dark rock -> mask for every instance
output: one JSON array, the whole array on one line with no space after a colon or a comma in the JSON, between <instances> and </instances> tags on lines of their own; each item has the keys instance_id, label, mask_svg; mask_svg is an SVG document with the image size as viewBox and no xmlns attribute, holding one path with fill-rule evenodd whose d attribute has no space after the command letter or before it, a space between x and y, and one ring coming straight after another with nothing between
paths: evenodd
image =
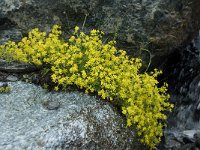
<instances>
[{"instance_id":1,"label":"dark rock","mask_svg":"<svg viewBox=\"0 0 200 150\"><path fill-rule=\"evenodd\" d=\"M57 1L51 0L30 0L22 1L18 0L14 1L5 0L1 0L0 5L0 18L5 19L3 22L11 22L19 29L25 34L33 28L37 27L48 32L51 28L53 24L62 24L65 31L69 32L72 27L76 25L82 26L85 17L87 14L87 17L84 30L88 30L92 28L99 28L105 31L106 35L109 39L113 39L117 33L117 40L120 48L126 49L129 53L133 53L137 56L139 56L145 60L147 65L149 61L149 54L143 51L141 52L137 49L147 48L151 51L152 61L152 65L160 65L163 61L173 50L189 41L197 33L200 26L199 22L200 20L199 16L200 0L189 1L191 0L153 0L149 1L133 0L108 1L96 0L61 0Z\"/></svg>"},{"instance_id":2,"label":"dark rock","mask_svg":"<svg viewBox=\"0 0 200 150\"><path fill-rule=\"evenodd\" d=\"M200 131L196 130L187 130L183 131L173 130L166 130L164 133L165 139L164 143L164 147L159 150L170 150L168 149L177 150L192 150L196 149L198 144L196 144L198 138L195 138L195 134L196 134Z\"/></svg>"},{"instance_id":3,"label":"dark rock","mask_svg":"<svg viewBox=\"0 0 200 150\"><path fill-rule=\"evenodd\" d=\"M19 42L22 38L22 34L18 29L14 28L9 28L11 29L4 30L0 30L0 43L1 45L4 44L9 40L16 40L14 41Z\"/></svg>"},{"instance_id":4,"label":"dark rock","mask_svg":"<svg viewBox=\"0 0 200 150\"><path fill-rule=\"evenodd\" d=\"M200 148L200 132L198 132L194 134L195 144L196 147Z\"/></svg>"},{"instance_id":5,"label":"dark rock","mask_svg":"<svg viewBox=\"0 0 200 150\"><path fill-rule=\"evenodd\" d=\"M36 74L32 76L31 82L35 84L39 84L40 82L40 80L41 76L40 76ZM48 83L48 82L47 81L47 83Z\"/></svg>"},{"instance_id":6,"label":"dark rock","mask_svg":"<svg viewBox=\"0 0 200 150\"><path fill-rule=\"evenodd\" d=\"M194 140L188 137L183 137L183 141L185 144L194 143Z\"/></svg>"},{"instance_id":7,"label":"dark rock","mask_svg":"<svg viewBox=\"0 0 200 150\"><path fill-rule=\"evenodd\" d=\"M195 148L193 144L187 144L181 147L179 147L181 148L177 150L195 150Z\"/></svg>"},{"instance_id":8,"label":"dark rock","mask_svg":"<svg viewBox=\"0 0 200 150\"><path fill-rule=\"evenodd\" d=\"M4 60L0 59L0 71L12 73L23 73L32 72L37 70L39 69L35 66L31 64L23 63L12 62L8 62Z\"/></svg>"},{"instance_id":9,"label":"dark rock","mask_svg":"<svg viewBox=\"0 0 200 150\"><path fill-rule=\"evenodd\" d=\"M17 25L13 23L7 18L1 18L1 15L0 17L0 45L4 44L9 40L13 40L17 42L21 40L23 36L22 35L21 31L15 26Z\"/></svg>"},{"instance_id":10,"label":"dark rock","mask_svg":"<svg viewBox=\"0 0 200 150\"><path fill-rule=\"evenodd\" d=\"M200 59L199 55L200 49L199 45L200 41L200 35L192 41L191 44L186 47L184 51L177 54L181 58L177 62L169 63L172 68L169 67L165 68L167 73L168 79L167 81L170 86L169 90L172 100L175 105L173 112L169 115L167 123L168 127L167 126L165 133L169 130L173 130L171 134L165 134L164 139L167 139L163 146L164 147L170 147L170 142L166 142L169 141L174 141L172 140L178 141L179 145L176 145L176 149L180 149L197 150L200 148L200 137L199 133L200 121L200 67ZM175 135L177 136L170 136ZM169 60L170 62L170 57Z\"/></svg>"},{"instance_id":11,"label":"dark rock","mask_svg":"<svg viewBox=\"0 0 200 150\"><path fill-rule=\"evenodd\" d=\"M189 89L189 93L188 94L191 99L195 101L198 101L200 98L200 94L199 96L200 90L200 74L196 76L190 84Z\"/></svg>"},{"instance_id":12,"label":"dark rock","mask_svg":"<svg viewBox=\"0 0 200 150\"><path fill-rule=\"evenodd\" d=\"M8 75L8 74L4 72L0 72L0 81L3 82L7 81L7 79L6 79Z\"/></svg>"},{"instance_id":13,"label":"dark rock","mask_svg":"<svg viewBox=\"0 0 200 150\"><path fill-rule=\"evenodd\" d=\"M164 144L158 149L162 150L166 150L170 149L172 150L176 150L182 145L182 141L181 140L177 138L176 134L178 133L174 132L171 132L165 131L164 136L165 137Z\"/></svg>"}]
</instances>

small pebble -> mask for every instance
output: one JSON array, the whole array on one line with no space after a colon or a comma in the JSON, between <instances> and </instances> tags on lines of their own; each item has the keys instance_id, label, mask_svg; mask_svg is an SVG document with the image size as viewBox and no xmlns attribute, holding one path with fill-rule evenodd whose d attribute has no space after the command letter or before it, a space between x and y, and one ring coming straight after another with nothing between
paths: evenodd
<instances>
[{"instance_id":1,"label":"small pebble","mask_svg":"<svg viewBox=\"0 0 200 150\"><path fill-rule=\"evenodd\" d=\"M44 105L42 106L48 110L56 110L60 107L60 103L57 101L46 101L42 104Z\"/></svg>"},{"instance_id":2,"label":"small pebble","mask_svg":"<svg viewBox=\"0 0 200 150\"><path fill-rule=\"evenodd\" d=\"M6 78L8 80L6 81L14 82L18 80L18 78L16 76L10 75Z\"/></svg>"}]
</instances>

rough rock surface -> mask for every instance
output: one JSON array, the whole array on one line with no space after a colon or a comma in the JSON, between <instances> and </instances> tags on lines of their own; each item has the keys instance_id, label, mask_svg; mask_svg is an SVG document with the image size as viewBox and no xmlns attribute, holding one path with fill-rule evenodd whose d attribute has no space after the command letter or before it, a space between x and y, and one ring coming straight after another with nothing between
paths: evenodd
<instances>
[{"instance_id":1,"label":"rough rock surface","mask_svg":"<svg viewBox=\"0 0 200 150\"><path fill-rule=\"evenodd\" d=\"M167 124L168 126L165 131L165 136L163 140L162 146L159 150L196 150L200 149L200 135L199 137L200 131L200 67L199 69L200 63L200 35L192 41L184 50L174 54L170 56L164 71L166 75L164 78L166 78L169 85L169 92L171 96L171 101L176 105L169 117Z\"/></svg>"},{"instance_id":2,"label":"rough rock surface","mask_svg":"<svg viewBox=\"0 0 200 150\"><path fill-rule=\"evenodd\" d=\"M32 72L37 70L39 69L35 66L31 64L23 63L12 62L8 63L8 62L2 59L0 59L0 71L12 73L23 73Z\"/></svg>"},{"instance_id":3,"label":"rough rock surface","mask_svg":"<svg viewBox=\"0 0 200 150\"><path fill-rule=\"evenodd\" d=\"M151 50L152 64L158 64L176 48L180 46L193 37L200 26L200 1L198 0L130 0L111 0L107 1L103 0L61 0L57 1L53 0L0 0L0 27L3 26L5 31L6 24L14 25L17 30L19 29L23 33L27 33L27 31L35 27L38 27L45 31L49 31L54 23L61 24L68 33L71 28L76 25L82 25L87 14L87 18L85 24L85 29L99 28L105 31L108 36L112 39L117 35L117 39L119 43L119 47L123 48L131 52L134 52L139 55L140 53L139 48L147 48ZM149 54L143 50L142 55L147 62L149 61ZM15 35L19 35L17 31Z\"/></svg>"},{"instance_id":4,"label":"rough rock surface","mask_svg":"<svg viewBox=\"0 0 200 150\"><path fill-rule=\"evenodd\" d=\"M60 149L70 150L83 149L87 150L106 149L114 150L131 149L140 149L138 142L135 142L135 134L133 130L125 128L125 121L116 111L113 107L104 101L99 100L93 96L88 96L82 93L75 92L65 93L50 93L38 86L17 81L19 82L7 83L13 88L9 94L0 94L0 149L5 150L9 150L13 149L17 150L26 149L28 150L35 149L62 150ZM54 101L56 106L59 101L59 108L50 110L45 108L44 107L43 103L47 101Z\"/></svg>"}]
</instances>

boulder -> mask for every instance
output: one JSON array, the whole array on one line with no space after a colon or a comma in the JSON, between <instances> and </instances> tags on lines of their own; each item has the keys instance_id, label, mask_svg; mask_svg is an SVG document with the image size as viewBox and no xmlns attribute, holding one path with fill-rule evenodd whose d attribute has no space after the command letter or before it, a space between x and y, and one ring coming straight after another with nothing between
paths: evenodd
<instances>
[{"instance_id":1,"label":"boulder","mask_svg":"<svg viewBox=\"0 0 200 150\"><path fill-rule=\"evenodd\" d=\"M84 23L84 28L86 31L93 28L98 28L104 31L108 37L109 40L117 38L119 48L123 48L135 56L140 56L148 64L150 60L148 59L152 59L151 64L157 66L171 53L178 47L183 45L189 41L197 33L200 26L199 22L200 20L199 16L200 12L200 0L144 0L111 0L107 1L101 0L61 0L57 1L53 0L1 0L0 5L0 26L8 21L10 25L14 25L16 28L21 30L23 34L27 33L32 28L37 27L48 32L51 28L53 24L61 24L66 32L67 33L76 25L82 26ZM146 51L140 51L144 48L149 49L150 53Z\"/></svg>"},{"instance_id":2,"label":"boulder","mask_svg":"<svg viewBox=\"0 0 200 150\"><path fill-rule=\"evenodd\" d=\"M17 150L26 149L38 149L59 150L64 149L69 150L73 149L74 150L80 149L84 150L105 149L115 150L130 149L144 150L145 148L140 145L137 139L133 128L126 128L126 122L122 116L108 102L100 100L93 96L89 96L79 92L55 92L57 93L48 92L40 87L32 84L28 84L20 81L16 82L9 82L8 84L12 89L10 93L6 94L0 94L0 145L0 149L7 150L13 149Z\"/></svg>"}]
</instances>

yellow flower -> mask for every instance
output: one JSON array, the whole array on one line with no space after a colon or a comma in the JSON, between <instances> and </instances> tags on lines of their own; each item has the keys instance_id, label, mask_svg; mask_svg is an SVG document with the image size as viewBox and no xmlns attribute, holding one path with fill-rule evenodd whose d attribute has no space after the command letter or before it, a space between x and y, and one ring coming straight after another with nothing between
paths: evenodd
<instances>
[{"instance_id":1,"label":"yellow flower","mask_svg":"<svg viewBox=\"0 0 200 150\"><path fill-rule=\"evenodd\" d=\"M71 36L69 40L69 42L74 42L75 38L75 36Z\"/></svg>"},{"instance_id":2,"label":"yellow flower","mask_svg":"<svg viewBox=\"0 0 200 150\"><path fill-rule=\"evenodd\" d=\"M84 80L87 76L86 72L85 71L85 70L80 71L82 72L82 76Z\"/></svg>"},{"instance_id":3,"label":"yellow flower","mask_svg":"<svg viewBox=\"0 0 200 150\"><path fill-rule=\"evenodd\" d=\"M94 30L91 30L90 34L91 32L91 35L96 35L97 31L98 30L92 29Z\"/></svg>"},{"instance_id":4,"label":"yellow flower","mask_svg":"<svg viewBox=\"0 0 200 150\"><path fill-rule=\"evenodd\" d=\"M75 33L77 33L79 29L79 27L77 25L75 28Z\"/></svg>"},{"instance_id":5,"label":"yellow flower","mask_svg":"<svg viewBox=\"0 0 200 150\"><path fill-rule=\"evenodd\" d=\"M167 93L167 83L160 87L159 83L156 79L161 72L156 69L151 73L140 73L140 68L142 65L141 59L137 58L129 58L124 50L119 50L115 47L116 41L111 41L107 43L102 42L102 38L103 32L94 29L90 31L90 35L80 32L78 26L75 27L74 35L69 38L69 42L66 42L60 38L61 33L60 26L55 25L49 34L40 31L36 28L29 32L28 37L24 37L19 43L9 41L4 45L0 45L0 57L12 61L21 61L34 64L35 65L41 65L45 67L49 67L49 71L44 71L51 74L51 78L55 85L55 90L59 90L60 85L62 89L67 90L69 85L75 85L80 88L84 89L86 93L91 92L97 93L103 99L108 99L121 108L122 112L126 118L127 126L134 125L138 131L138 135L141 137L141 141L152 149L158 144L162 135L162 130L165 125L160 123L165 121L168 117L162 112L171 111L174 105L168 102L169 96Z\"/></svg>"},{"instance_id":6,"label":"yellow flower","mask_svg":"<svg viewBox=\"0 0 200 150\"><path fill-rule=\"evenodd\" d=\"M56 91L60 90L59 89L57 85L54 89Z\"/></svg>"}]
</instances>

